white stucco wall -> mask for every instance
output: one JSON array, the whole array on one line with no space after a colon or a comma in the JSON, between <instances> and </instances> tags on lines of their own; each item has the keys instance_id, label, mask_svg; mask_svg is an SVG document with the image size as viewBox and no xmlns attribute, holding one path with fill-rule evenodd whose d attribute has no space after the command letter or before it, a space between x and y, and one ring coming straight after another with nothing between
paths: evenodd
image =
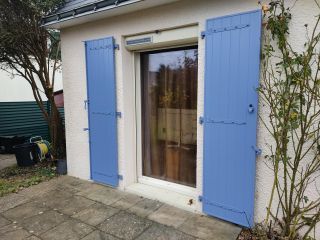
<instances>
[{"instance_id":1,"label":"white stucco wall","mask_svg":"<svg viewBox=\"0 0 320 240\"><path fill-rule=\"evenodd\" d=\"M85 54L83 41L112 35L120 46L120 51L116 51L117 99L118 111L122 111L123 117L118 121L119 169L120 173L126 177L120 183L120 189L134 180L135 176L127 171L135 168L135 161L136 151L135 147L134 108L134 71L133 54L125 49L123 36L141 33L158 29L177 27L189 24L199 24L199 33L205 29L205 20L209 18L248 11L260 8L256 0L232 0L234 1L206 0L197 1L191 0L184 0L179 2L113 18L103 20L65 29L62 29L62 56L64 67L63 73L64 79L65 105L68 169L70 175L86 179L90 178L90 172L88 134L82 130L88 126L87 114L83 102L87 97L86 83ZM255 221L258 222L264 219L268 200L273 178L271 172L265 163L263 157L258 157L257 161L256 184ZM292 23L293 27L293 38L296 44L302 43L305 36L303 24L312 16L316 15L317 10L312 0L305 0L296 2L297 7L293 9L295 18ZM203 115L204 87L204 41L199 39L198 112L198 117ZM198 128L197 177L199 195L201 195L202 183L203 130L200 124ZM268 151L265 144L271 141L263 126L259 123L258 134L258 144L264 152ZM260 114L264 112L260 107Z\"/></svg>"},{"instance_id":2,"label":"white stucco wall","mask_svg":"<svg viewBox=\"0 0 320 240\"><path fill-rule=\"evenodd\" d=\"M13 70L7 69L7 71L3 70L0 69L0 102L8 102L29 101L33 101L35 100L33 94L30 84L24 79L22 77L18 76L11 71ZM63 89L62 84L62 73L59 69L56 73L55 87L55 91L57 91ZM45 95L43 93L41 98L46 99Z\"/></svg>"}]
</instances>

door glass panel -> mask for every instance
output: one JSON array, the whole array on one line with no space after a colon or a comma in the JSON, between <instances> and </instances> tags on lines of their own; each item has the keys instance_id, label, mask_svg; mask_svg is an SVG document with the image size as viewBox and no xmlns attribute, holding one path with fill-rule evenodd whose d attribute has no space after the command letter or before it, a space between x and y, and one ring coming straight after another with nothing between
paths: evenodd
<instances>
[{"instance_id":1,"label":"door glass panel","mask_svg":"<svg viewBox=\"0 0 320 240\"><path fill-rule=\"evenodd\" d=\"M180 49L157 52L145 53L141 54L142 78L142 139L143 159L142 163L143 175L190 186L195 187L196 183L197 121L197 83L198 61L198 52L197 47Z\"/></svg>"}]
</instances>

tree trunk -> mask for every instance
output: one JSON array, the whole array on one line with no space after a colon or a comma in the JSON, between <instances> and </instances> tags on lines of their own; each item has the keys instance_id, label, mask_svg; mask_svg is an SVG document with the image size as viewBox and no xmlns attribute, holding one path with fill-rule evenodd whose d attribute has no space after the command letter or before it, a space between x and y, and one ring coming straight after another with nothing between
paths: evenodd
<instances>
[{"instance_id":1,"label":"tree trunk","mask_svg":"<svg viewBox=\"0 0 320 240\"><path fill-rule=\"evenodd\" d=\"M65 158L66 154L65 138L65 134L63 120L60 113L59 112L57 106L55 105L54 98L53 98L49 100L50 106L50 115L49 122L50 120L49 126L51 139L52 147L52 153L53 160L57 159L61 159Z\"/></svg>"}]
</instances>

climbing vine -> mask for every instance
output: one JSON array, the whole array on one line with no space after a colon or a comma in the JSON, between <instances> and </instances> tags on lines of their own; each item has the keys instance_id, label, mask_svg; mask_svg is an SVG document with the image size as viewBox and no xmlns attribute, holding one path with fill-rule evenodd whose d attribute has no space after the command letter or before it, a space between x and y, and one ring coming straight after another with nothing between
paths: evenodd
<instances>
[{"instance_id":1,"label":"climbing vine","mask_svg":"<svg viewBox=\"0 0 320 240\"><path fill-rule=\"evenodd\" d=\"M266 239L315 239L315 228L320 219L320 183L319 179L320 169L320 59L319 45L320 35L319 29L320 15L316 16L315 23L311 27L307 24L304 25L306 36L305 42L301 49L297 50L296 45L292 45L291 22L293 16L290 9L283 0L275 0L270 2L269 6L264 15L264 42L262 58L262 78L259 90L261 102L264 108L268 110L267 116L261 115L261 121L272 137L273 142L268 145L270 152L265 157L268 164L274 173L273 183L264 226Z\"/></svg>"}]
</instances>

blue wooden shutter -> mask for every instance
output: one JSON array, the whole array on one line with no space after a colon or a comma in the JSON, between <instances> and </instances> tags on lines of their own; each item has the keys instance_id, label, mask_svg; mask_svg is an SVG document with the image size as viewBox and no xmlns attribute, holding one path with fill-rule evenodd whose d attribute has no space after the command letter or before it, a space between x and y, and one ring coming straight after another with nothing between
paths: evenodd
<instances>
[{"instance_id":1,"label":"blue wooden shutter","mask_svg":"<svg viewBox=\"0 0 320 240\"><path fill-rule=\"evenodd\" d=\"M257 116L257 90L259 79L260 51L261 19L261 10L207 20L205 36L206 47L205 54L205 92L204 127L204 148L203 211L208 214L244 226L249 226L253 224L255 180L256 138Z\"/></svg>"},{"instance_id":2,"label":"blue wooden shutter","mask_svg":"<svg viewBox=\"0 0 320 240\"><path fill-rule=\"evenodd\" d=\"M89 41L85 42L86 50L86 59L88 94L88 99L90 150L91 173L91 177L94 181L110 185L116 187L118 183L117 132L117 125L115 77L115 65L114 56L115 46L113 37Z\"/></svg>"}]
</instances>

